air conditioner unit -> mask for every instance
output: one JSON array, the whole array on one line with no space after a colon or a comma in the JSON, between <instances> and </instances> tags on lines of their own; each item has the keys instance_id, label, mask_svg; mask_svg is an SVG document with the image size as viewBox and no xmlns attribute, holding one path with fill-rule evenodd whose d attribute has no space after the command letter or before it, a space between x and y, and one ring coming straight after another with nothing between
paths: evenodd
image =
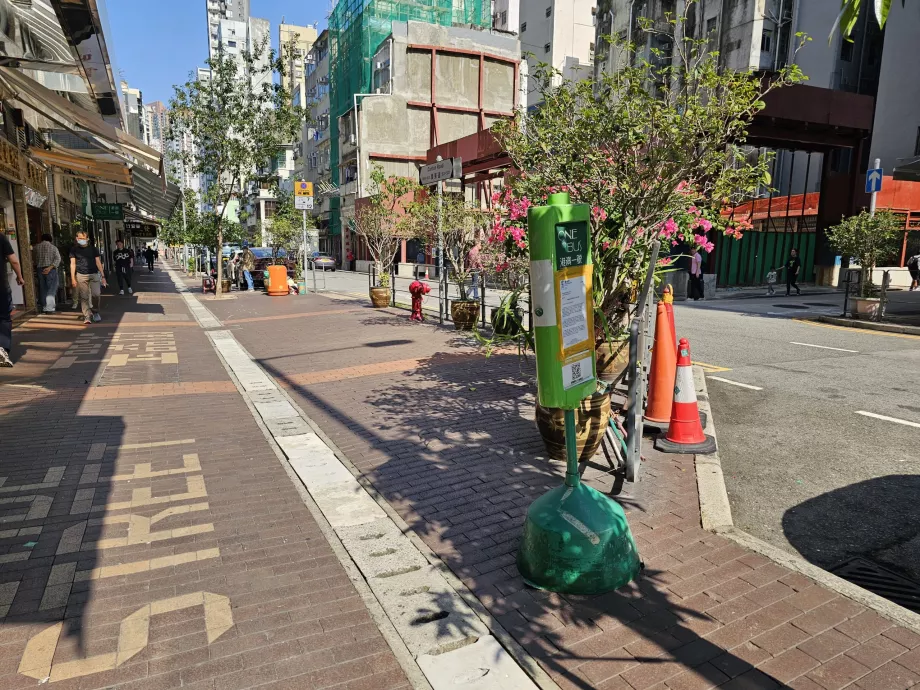
<instances>
[{"instance_id":1,"label":"air conditioner unit","mask_svg":"<svg viewBox=\"0 0 920 690\"><path fill-rule=\"evenodd\" d=\"M350 134L348 138L348 143L351 145L355 145L358 143L357 142L355 134Z\"/></svg>"},{"instance_id":2,"label":"air conditioner unit","mask_svg":"<svg viewBox=\"0 0 920 690\"><path fill-rule=\"evenodd\" d=\"M375 94L379 94L383 93L383 89L380 87L379 87L375 89Z\"/></svg>"}]
</instances>

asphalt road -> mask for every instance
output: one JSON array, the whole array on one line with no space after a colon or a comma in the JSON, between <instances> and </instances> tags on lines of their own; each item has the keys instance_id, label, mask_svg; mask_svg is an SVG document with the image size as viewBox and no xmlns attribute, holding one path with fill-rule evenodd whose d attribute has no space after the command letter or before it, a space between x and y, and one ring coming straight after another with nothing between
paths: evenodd
<instances>
[{"instance_id":1,"label":"asphalt road","mask_svg":"<svg viewBox=\"0 0 920 690\"><path fill-rule=\"evenodd\" d=\"M694 361L708 364L707 381L720 443L720 452L735 525L779 547L795 552L826 569L858 556L866 557L920 580L920 338L804 323L791 318L820 313L840 313L840 296L823 294L677 304L675 309L678 337L689 337ZM920 292L900 295L920 305ZM904 423L868 416L859 412L900 420Z\"/></svg>"}]
</instances>

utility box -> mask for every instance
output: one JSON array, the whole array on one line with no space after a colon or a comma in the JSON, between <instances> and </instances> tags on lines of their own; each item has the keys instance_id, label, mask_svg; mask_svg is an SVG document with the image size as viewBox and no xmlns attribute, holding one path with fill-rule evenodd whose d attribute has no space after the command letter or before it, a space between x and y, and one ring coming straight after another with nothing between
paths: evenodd
<instances>
[{"instance_id":1,"label":"utility box","mask_svg":"<svg viewBox=\"0 0 920 690\"><path fill-rule=\"evenodd\" d=\"M582 204L570 205L568 193L550 194L546 206L532 207L528 210L528 224L531 260L530 269L533 317L537 363L539 403L542 407L575 410L582 400L592 395L596 388L595 342L592 285L593 269L590 228L590 206Z\"/></svg>"}]
</instances>

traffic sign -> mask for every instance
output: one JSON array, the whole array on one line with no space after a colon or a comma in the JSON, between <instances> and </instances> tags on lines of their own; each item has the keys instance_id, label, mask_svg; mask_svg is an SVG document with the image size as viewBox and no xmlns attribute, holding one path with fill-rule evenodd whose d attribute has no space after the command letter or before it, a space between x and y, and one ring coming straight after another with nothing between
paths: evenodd
<instances>
[{"instance_id":1,"label":"traffic sign","mask_svg":"<svg viewBox=\"0 0 920 690\"><path fill-rule=\"evenodd\" d=\"M297 181L294 186L295 188L295 196L300 197L313 197L314 195L313 183L305 181Z\"/></svg>"},{"instance_id":2,"label":"traffic sign","mask_svg":"<svg viewBox=\"0 0 920 690\"><path fill-rule=\"evenodd\" d=\"M314 197L310 196L297 195L295 198L295 210L312 210L314 207Z\"/></svg>"},{"instance_id":3,"label":"traffic sign","mask_svg":"<svg viewBox=\"0 0 920 690\"><path fill-rule=\"evenodd\" d=\"M420 167L420 184L425 185L431 185L444 180L453 179L458 179L462 177L462 159L459 157L455 157Z\"/></svg>"},{"instance_id":4,"label":"traffic sign","mask_svg":"<svg viewBox=\"0 0 920 690\"><path fill-rule=\"evenodd\" d=\"M870 194L879 192L882 188L883 172L884 172L882 168L874 168L867 170L866 176L865 193Z\"/></svg>"}]
</instances>

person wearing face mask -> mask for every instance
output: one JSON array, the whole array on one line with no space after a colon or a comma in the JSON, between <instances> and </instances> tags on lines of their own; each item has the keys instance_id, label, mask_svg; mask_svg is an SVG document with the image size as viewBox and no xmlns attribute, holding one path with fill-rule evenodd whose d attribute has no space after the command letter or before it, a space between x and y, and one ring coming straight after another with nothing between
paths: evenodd
<instances>
[{"instance_id":1,"label":"person wearing face mask","mask_svg":"<svg viewBox=\"0 0 920 690\"><path fill-rule=\"evenodd\" d=\"M85 325L102 320L97 309L93 309L93 298L100 299L100 282L103 287L107 286L104 274L104 270L99 252L95 247L90 246L87 233L81 230L76 233L76 245L70 250L70 269L72 285L78 292Z\"/></svg>"}]
</instances>

